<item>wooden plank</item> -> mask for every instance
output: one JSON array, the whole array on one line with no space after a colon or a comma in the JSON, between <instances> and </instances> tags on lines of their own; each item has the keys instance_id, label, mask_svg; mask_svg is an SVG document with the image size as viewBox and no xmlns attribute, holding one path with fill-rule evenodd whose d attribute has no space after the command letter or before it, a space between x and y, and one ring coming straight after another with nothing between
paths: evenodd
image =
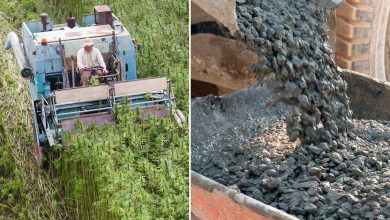
<instances>
[{"instance_id":1,"label":"wooden plank","mask_svg":"<svg viewBox=\"0 0 390 220\"><path fill-rule=\"evenodd\" d=\"M164 90L167 89L167 80L164 76L160 78L154 78L138 80L122 82L117 82L119 83L114 84L115 90L115 95L118 96L122 96L130 94L142 93L152 91Z\"/></svg>"},{"instance_id":2,"label":"wooden plank","mask_svg":"<svg viewBox=\"0 0 390 220\"><path fill-rule=\"evenodd\" d=\"M71 89L60 90L53 92L56 97L56 103L59 104L63 103L76 102L92 100L104 99L109 97L109 89L108 85L98 85L100 86L88 87L82 87Z\"/></svg>"},{"instance_id":3,"label":"wooden plank","mask_svg":"<svg viewBox=\"0 0 390 220\"><path fill-rule=\"evenodd\" d=\"M109 97L109 85L98 85L100 86L88 87L82 87L70 89L59 90L54 92L54 94L56 97L56 103L58 104L72 102L76 102L92 100L104 99ZM118 82L114 84L115 92L115 96L122 96L132 94L143 93L147 92L152 91L166 90L168 86L167 84L167 80L164 76L160 78L155 78L136 80L130 81Z\"/></svg>"},{"instance_id":4,"label":"wooden plank","mask_svg":"<svg viewBox=\"0 0 390 220\"><path fill-rule=\"evenodd\" d=\"M212 16L207 13L196 4L192 1L191 2L191 25L194 24L206 22L216 22L216 19Z\"/></svg>"},{"instance_id":5,"label":"wooden plank","mask_svg":"<svg viewBox=\"0 0 390 220\"><path fill-rule=\"evenodd\" d=\"M190 2L195 4L202 10L207 14L211 16L217 21L229 29L231 35L234 36L238 30L236 11L236 0L212 0L214 1L206 0L193 0ZM203 13L198 13L201 17ZM194 18L196 20L200 18ZM198 14L194 14L195 16Z\"/></svg>"}]
</instances>

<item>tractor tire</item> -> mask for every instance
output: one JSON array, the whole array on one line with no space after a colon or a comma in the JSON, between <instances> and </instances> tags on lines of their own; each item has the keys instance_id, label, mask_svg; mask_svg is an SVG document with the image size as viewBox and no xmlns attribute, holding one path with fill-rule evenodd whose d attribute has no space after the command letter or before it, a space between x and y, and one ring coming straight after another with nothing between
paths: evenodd
<instances>
[{"instance_id":1,"label":"tractor tire","mask_svg":"<svg viewBox=\"0 0 390 220\"><path fill-rule=\"evenodd\" d=\"M349 69L369 75L380 80L390 81L390 0L345 0L336 11L336 32L335 59L337 64L342 68Z\"/></svg>"}]
</instances>

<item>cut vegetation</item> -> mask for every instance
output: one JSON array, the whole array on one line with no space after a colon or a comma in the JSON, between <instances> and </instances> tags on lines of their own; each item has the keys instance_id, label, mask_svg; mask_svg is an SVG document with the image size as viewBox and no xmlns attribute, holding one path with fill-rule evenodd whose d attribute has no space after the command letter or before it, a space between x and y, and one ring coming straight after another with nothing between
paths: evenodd
<instances>
[{"instance_id":1,"label":"cut vegetation","mask_svg":"<svg viewBox=\"0 0 390 220\"><path fill-rule=\"evenodd\" d=\"M30 101L26 82L17 72L17 66L12 55L0 49L0 219L57 219L65 216L63 207L57 193L56 179L50 178L44 171L39 168L38 163L35 158L35 148L33 142L30 108ZM1 14L0 16L0 39L3 43L7 32L15 28L15 26L8 23Z\"/></svg>"}]
</instances>

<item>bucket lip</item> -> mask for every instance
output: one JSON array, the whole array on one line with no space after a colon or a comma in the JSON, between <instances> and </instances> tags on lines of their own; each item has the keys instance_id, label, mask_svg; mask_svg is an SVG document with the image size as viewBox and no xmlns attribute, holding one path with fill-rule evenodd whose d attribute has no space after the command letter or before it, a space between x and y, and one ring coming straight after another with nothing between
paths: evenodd
<instances>
[{"instance_id":1,"label":"bucket lip","mask_svg":"<svg viewBox=\"0 0 390 220\"><path fill-rule=\"evenodd\" d=\"M221 184L200 174L196 172L191 170L191 185L195 185L209 192L213 192L215 190L221 193L231 200L231 201L250 209L255 212L268 217L275 220L298 220L297 218L271 206L263 203L248 196L244 194L240 193Z\"/></svg>"}]
</instances>

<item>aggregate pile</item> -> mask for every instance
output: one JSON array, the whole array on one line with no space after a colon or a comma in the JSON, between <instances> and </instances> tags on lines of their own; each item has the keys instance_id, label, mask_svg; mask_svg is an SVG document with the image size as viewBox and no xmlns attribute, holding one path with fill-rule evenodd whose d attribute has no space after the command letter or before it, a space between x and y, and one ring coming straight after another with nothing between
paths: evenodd
<instances>
[{"instance_id":1,"label":"aggregate pile","mask_svg":"<svg viewBox=\"0 0 390 220\"><path fill-rule=\"evenodd\" d=\"M237 18L242 40L259 55L259 61L254 68L260 81L267 78L263 85L253 86L222 97L209 96L195 99L192 103L192 131L192 169L206 176L256 199L294 215L301 219L390 219L390 121L380 121L351 119L352 114L348 106L347 83L341 79L340 72L332 57L332 52L327 42L327 34L326 19L333 5L331 1L305 0L237 0Z\"/></svg>"},{"instance_id":2,"label":"aggregate pile","mask_svg":"<svg viewBox=\"0 0 390 220\"><path fill-rule=\"evenodd\" d=\"M192 126L191 144L192 158L191 162L193 170L231 188L241 192L253 198L287 212L301 219L390 219L390 169L389 165L390 151L390 121L352 120L353 127L347 136L339 139L336 146L332 146L326 143L304 145L298 140L292 143L287 136L285 119L291 115L293 107L280 103L271 107L267 104L276 96L265 86L249 87L221 97L208 96L197 98L192 101L192 122L196 121Z\"/></svg>"}]
</instances>

